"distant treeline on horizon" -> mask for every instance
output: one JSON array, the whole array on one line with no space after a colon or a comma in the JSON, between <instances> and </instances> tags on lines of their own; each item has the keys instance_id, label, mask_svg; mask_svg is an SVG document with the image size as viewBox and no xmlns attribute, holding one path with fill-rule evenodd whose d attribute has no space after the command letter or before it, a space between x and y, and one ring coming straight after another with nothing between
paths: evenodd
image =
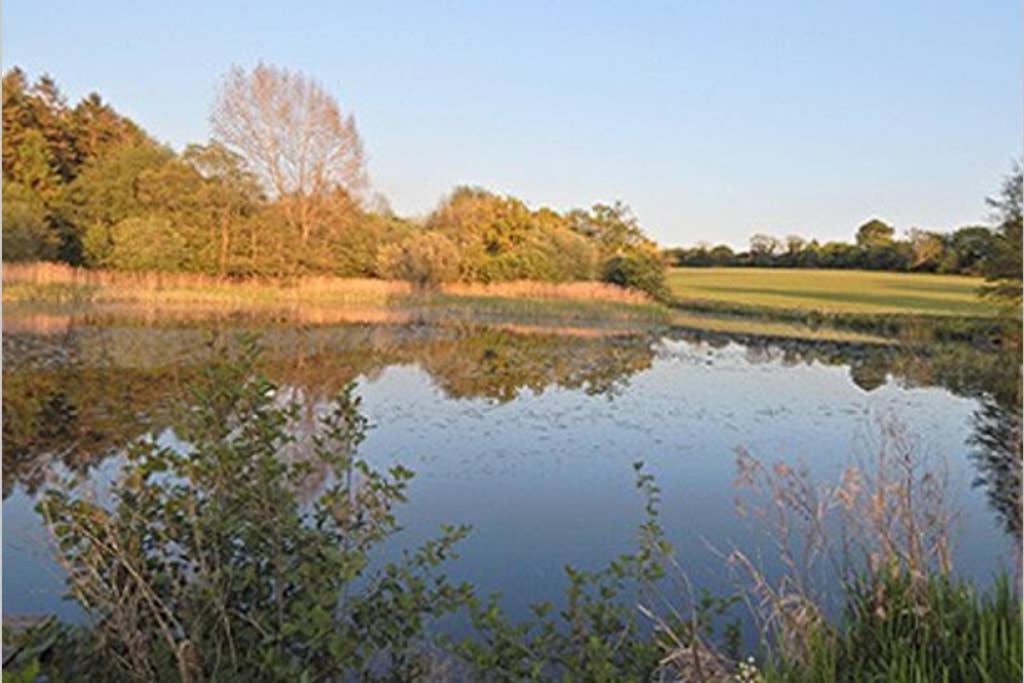
<instances>
[{"instance_id":1,"label":"distant treeline on horizon","mask_svg":"<svg viewBox=\"0 0 1024 683\"><path fill-rule=\"evenodd\" d=\"M997 199L989 200L996 218L994 227L968 226L947 235L912 229L907 239L896 239L894 228L875 218L858 229L855 244L753 235L748 251L737 253L726 245L661 250L643 231L628 206L618 201L560 212L544 207L532 210L522 200L476 187L458 186L421 220L395 215L384 198L369 191L361 141L354 120L318 82L298 72L262 64L248 70L235 67L223 78L211 112L211 140L174 152L93 93L70 107L53 79L45 75L33 83L16 66L3 75L3 260L8 261L59 261L78 266L133 271L194 272L226 278L288 278L305 275L399 279L426 286L455 281L469 282L602 280L667 299L666 265L843 268L973 274L1019 281L1021 166L1015 166Z\"/></svg>"},{"instance_id":2,"label":"distant treeline on horizon","mask_svg":"<svg viewBox=\"0 0 1024 683\"><path fill-rule=\"evenodd\" d=\"M999 230L981 225L965 226L949 233L911 229L904 240L895 237L895 228L878 219L872 219L858 228L854 243L839 241L820 242L793 235L782 238L760 233L751 236L749 250L736 252L726 244L713 245L702 243L690 248L678 247L664 249L663 253L671 265L681 267L756 267L854 269L975 275L984 275L988 265L1000 250Z\"/></svg>"}]
</instances>

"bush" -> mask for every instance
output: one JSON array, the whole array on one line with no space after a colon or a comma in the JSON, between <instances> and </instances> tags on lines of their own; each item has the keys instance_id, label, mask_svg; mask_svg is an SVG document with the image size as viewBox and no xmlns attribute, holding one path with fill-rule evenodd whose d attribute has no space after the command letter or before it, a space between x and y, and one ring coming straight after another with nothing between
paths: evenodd
<instances>
[{"instance_id":1,"label":"bush","mask_svg":"<svg viewBox=\"0 0 1024 683\"><path fill-rule=\"evenodd\" d=\"M545 231L541 238L543 242L543 255L547 262L547 270L536 279L556 281L590 280L595 277L597 258L597 247L585 238L567 229L553 229Z\"/></svg>"},{"instance_id":2,"label":"bush","mask_svg":"<svg viewBox=\"0 0 1024 683\"><path fill-rule=\"evenodd\" d=\"M59 245L59 237L50 227L44 202L38 195L22 185L12 182L5 182L3 189L2 243L3 259L9 261L51 260L57 257Z\"/></svg>"},{"instance_id":3,"label":"bush","mask_svg":"<svg viewBox=\"0 0 1024 683\"><path fill-rule=\"evenodd\" d=\"M161 217L140 217L126 219L115 224L109 231L109 248L103 257L103 265L116 269L132 271L173 271L190 270L189 265L190 258L193 254L186 239L171 223L168 219Z\"/></svg>"},{"instance_id":4,"label":"bush","mask_svg":"<svg viewBox=\"0 0 1024 683\"><path fill-rule=\"evenodd\" d=\"M633 250L610 257L603 265L602 281L645 292L661 302L669 299L670 295L666 279L666 270L662 257L656 251Z\"/></svg>"},{"instance_id":5,"label":"bush","mask_svg":"<svg viewBox=\"0 0 1024 683\"><path fill-rule=\"evenodd\" d=\"M428 231L423 231L412 234L397 244L384 245L379 251L377 260L378 269L382 277L407 281L421 287L431 287L457 279L459 271L459 251L453 242L439 233Z\"/></svg>"},{"instance_id":6,"label":"bush","mask_svg":"<svg viewBox=\"0 0 1024 683\"><path fill-rule=\"evenodd\" d=\"M238 680L415 680L423 675L426 626L432 618L448 613L469 601L469 587L453 585L435 571L469 529L445 526L440 536L390 562L372 552L399 530L393 508L403 501L411 472L397 465L385 473L372 469L356 452L368 426L350 384L311 428L299 403L279 397L276 386L255 372L256 346L248 340L239 355L206 370L181 408L180 449L161 445L156 438L141 438L127 449L124 468L103 495L104 504L76 483L48 490L38 507L55 537L72 594L90 614L90 624L57 649L52 680Z\"/></svg>"}]
</instances>

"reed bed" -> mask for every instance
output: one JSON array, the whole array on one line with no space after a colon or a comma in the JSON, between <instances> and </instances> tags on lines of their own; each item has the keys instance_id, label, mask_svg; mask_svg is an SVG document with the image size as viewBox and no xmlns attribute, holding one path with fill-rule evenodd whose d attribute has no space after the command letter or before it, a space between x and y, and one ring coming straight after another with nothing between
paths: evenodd
<instances>
[{"instance_id":1,"label":"reed bed","mask_svg":"<svg viewBox=\"0 0 1024 683\"><path fill-rule=\"evenodd\" d=\"M669 311L643 295L608 284L591 282L561 283L519 281L496 284L450 284L431 289L418 288L405 281L319 276L284 278L223 279L200 274L93 270L52 263L4 263L3 273L3 301L13 307L5 318L5 330L17 330L21 321L9 323L7 318L41 313L84 313L140 316L151 321L216 318L222 316L257 316L261 319L312 325L347 323L395 323L451 321L542 324L547 327L665 324ZM41 327L53 326L47 319Z\"/></svg>"},{"instance_id":2,"label":"reed bed","mask_svg":"<svg viewBox=\"0 0 1024 683\"><path fill-rule=\"evenodd\" d=\"M653 301L644 293L601 282L591 281L559 282L549 282L525 280L495 283L451 283L442 286L442 292L456 296L544 299L573 299L605 301L630 304L649 304Z\"/></svg>"},{"instance_id":3,"label":"reed bed","mask_svg":"<svg viewBox=\"0 0 1024 683\"><path fill-rule=\"evenodd\" d=\"M307 276L288 278L227 279L194 273L131 272L89 269L48 262L5 263L3 267L4 300L21 301L36 298L50 300L83 300L99 302L129 301L204 302L268 300L287 302L387 303L392 298L409 296L421 293L408 282L367 278L345 278L326 276ZM450 283L441 286L439 293L455 297L553 300L582 300L632 304L651 304L650 299L642 293L599 282L566 282L512 281L500 283Z\"/></svg>"},{"instance_id":4,"label":"reed bed","mask_svg":"<svg viewBox=\"0 0 1024 683\"><path fill-rule=\"evenodd\" d=\"M341 278L314 276L291 278L269 278L227 279L192 273L133 272L85 269L59 263L4 263L3 274L5 300L28 298L35 290L44 299L48 288L58 299L63 291L67 297L98 301L159 300L172 301L241 301L264 299L283 301L309 301L338 300L356 302L367 302L411 294L412 288L409 283L366 278ZM33 289L25 292L15 289L18 296L7 296L11 286L29 286Z\"/></svg>"}]
</instances>

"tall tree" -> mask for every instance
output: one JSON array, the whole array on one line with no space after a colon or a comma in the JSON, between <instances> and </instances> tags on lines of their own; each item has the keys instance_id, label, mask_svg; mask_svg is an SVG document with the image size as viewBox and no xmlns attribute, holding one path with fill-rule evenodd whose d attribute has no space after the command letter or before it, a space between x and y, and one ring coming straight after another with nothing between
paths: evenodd
<instances>
[{"instance_id":1,"label":"tall tree","mask_svg":"<svg viewBox=\"0 0 1024 683\"><path fill-rule=\"evenodd\" d=\"M155 171L174 158L171 151L151 143L123 147L110 154L88 163L64 192L59 209L60 220L79 243L82 257L87 265L104 266L113 246L111 229L119 222L146 213L150 208L139 194L142 179L147 172Z\"/></svg>"},{"instance_id":2,"label":"tall tree","mask_svg":"<svg viewBox=\"0 0 1024 683\"><path fill-rule=\"evenodd\" d=\"M611 205L597 203L588 211L578 209L570 212L567 216L571 228L585 237L593 240L601 247L603 255L610 256L628 250L639 248L653 248L655 243L645 235L630 207L619 200Z\"/></svg>"},{"instance_id":3,"label":"tall tree","mask_svg":"<svg viewBox=\"0 0 1024 683\"><path fill-rule=\"evenodd\" d=\"M332 197L340 190L352 195L357 195L366 183L362 147L353 116L344 116L336 100L319 83L303 74L260 63L250 71L237 67L231 69L221 84L211 118L214 139L243 160L271 198L277 201L289 226L295 231L300 248L305 249L329 212Z\"/></svg>"},{"instance_id":4,"label":"tall tree","mask_svg":"<svg viewBox=\"0 0 1024 683\"><path fill-rule=\"evenodd\" d=\"M783 246L779 239L773 236L761 233L756 233L750 237L750 252L755 265L761 265L765 266L770 265L774 256L782 252Z\"/></svg>"},{"instance_id":5,"label":"tall tree","mask_svg":"<svg viewBox=\"0 0 1024 683\"><path fill-rule=\"evenodd\" d=\"M78 166L110 153L121 147L132 145L144 144L148 137L134 122L119 114L96 93L90 93L78 103L70 113L70 127L73 138L75 162Z\"/></svg>"},{"instance_id":6,"label":"tall tree","mask_svg":"<svg viewBox=\"0 0 1024 683\"><path fill-rule=\"evenodd\" d=\"M859 247L867 249L874 249L891 245L895 231L893 227L878 219L872 219L867 222L858 228L856 235L856 242Z\"/></svg>"},{"instance_id":7,"label":"tall tree","mask_svg":"<svg viewBox=\"0 0 1024 683\"><path fill-rule=\"evenodd\" d=\"M914 228L907 232L912 254L910 264L911 270L935 271L942 260L945 248L944 242L941 235L934 232Z\"/></svg>"},{"instance_id":8,"label":"tall tree","mask_svg":"<svg viewBox=\"0 0 1024 683\"><path fill-rule=\"evenodd\" d=\"M977 275L981 273L981 269L986 260L990 258L994 249L995 236L991 229L986 226L965 226L957 230L948 237L947 256L950 261L947 271Z\"/></svg>"},{"instance_id":9,"label":"tall tree","mask_svg":"<svg viewBox=\"0 0 1024 683\"><path fill-rule=\"evenodd\" d=\"M993 246L993 253L985 262L983 268L986 279L991 283L985 290L988 295L1020 305L1024 294L1022 287L1024 272L1022 265L1022 199L1024 176L1020 162L1015 162L1010 174L1004 179L1000 194L996 197L987 199L987 203L993 209L993 217L996 223L996 236Z\"/></svg>"},{"instance_id":10,"label":"tall tree","mask_svg":"<svg viewBox=\"0 0 1024 683\"><path fill-rule=\"evenodd\" d=\"M184 162L192 167L205 182L203 195L207 205L212 209L213 227L216 234L218 271L223 277L231 270L230 255L238 251L241 228L255 212L262 198L258 180L245 169L243 159L216 142L209 145L189 145L183 155Z\"/></svg>"}]
</instances>

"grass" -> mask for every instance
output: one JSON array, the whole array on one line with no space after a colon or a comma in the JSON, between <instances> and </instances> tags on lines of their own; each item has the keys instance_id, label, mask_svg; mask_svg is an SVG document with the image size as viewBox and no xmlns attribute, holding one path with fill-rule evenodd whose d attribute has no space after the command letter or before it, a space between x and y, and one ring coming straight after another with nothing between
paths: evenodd
<instances>
[{"instance_id":1,"label":"grass","mask_svg":"<svg viewBox=\"0 0 1024 683\"><path fill-rule=\"evenodd\" d=\"M895 683L925 681L1020 681L1024 656L1021 605L1006 575L1000 575L990 590L980 593L968 584L943 577L932 576L918 588L906 574L887 577L880 586L850 595L844 617L833 629L822 628L814 634L803 657L795 661L775 661L767 663L761 680L767 683L829 683L835 681L883 681Z\"/></svg>"},{"instance_id":2,"label":"grass","mask_svg":"<svg viewBox=\"0 0 1024 683\"><path fill-rule=\"evenodd\" d=\"M814 311L831 314L889 314L923 316L989 317L999 313L998 305L978 297L978 290L984 280L964 276L845 270L738 268L673 268L669 275L669 287L683 305L694 303L773 311Z\"/></svg>"},{"instance_id":3,"label":"grass","mask_svg":"<svg viewBox=\"0 0 1024 683\"><path fill-rule=\"evenodd\" d=\"M445 318L554 325L587 324L671 325L716 333L854 343L883 343L886 337L926 336L952 340L978 341L999 335L998 306L976 296L980 280L965 277L856 271L716 268L672 270L668 279L678 302L674 312L638 292L599 282L551 282L453 283L431 291L418 290L406 282L363 278L314 277L234 280L184 273L121 272L83 269L52 263L5 263L3 271L3 302L22 305L53 304L144 307L155 318L184 310L208 316L243 313L280 315L313 323L352 319L382 322L396 318L430 321Z\"/></svg>"},{"instance_id":4,"label":"grass","mask_svg":"<svg viewBox=\"0 0 1024 683\"><path fill-rule=\"evenodd\" d=\"M353 317L371 320L384 318L435 317L548 320L554 323L582 321L598 322L663 323L669 318L667 309L640 293L599 282L572 282L560 283L521 281L487 284L452 283L430 291L418 290L407 282L364 278L306 277L287 279L254 279L231 281L203 275L182 273L126 272L81 269L55 263L5 263L3 271L3 302L22 305L45 304L140 306L156 311L192 310L210 314L233 312L300 313L301 317L327 321Z\"/></svg>"}]
</instances>

